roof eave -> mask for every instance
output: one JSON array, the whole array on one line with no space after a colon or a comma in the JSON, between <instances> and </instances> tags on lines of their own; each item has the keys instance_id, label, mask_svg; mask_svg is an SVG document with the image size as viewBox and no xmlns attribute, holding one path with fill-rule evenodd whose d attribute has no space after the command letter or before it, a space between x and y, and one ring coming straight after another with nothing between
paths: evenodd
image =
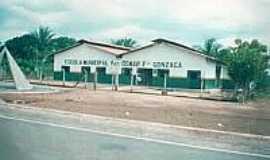
<instances>
[{"instance_id":1,"label":"roof eave","mask_svg":"<svg viewBox=\"0 0 270 160\"><path fill-rule=\"evenodd\" d=\"M141 47L139 48L134 49L126 52L119 55L119 57L121 57L128 54L141 50L154 46L156 44L152 43L154 44L149 44Z\"/></svg>"},{"instance_id":2,"label":"roof eave","mask_svg":"<svg viewBox=\"0 0 270 160\"><path fill-rule=\"evenodd\" d=\"M66 51L74 48L78 46L82 45L82 43L78 42L73 45L60 50L52 53L49 55L55 55Z\"/></svg>"},{"instance_id":3,"label":"roof eave","mask_svg":"<svg viewBox=\"0 0 270 160\"><path fill-rule=\"evenodd\" d=\"M99 46L107 47L121 50L125 50L128 51L132 49L130 48L129 48L121 46L114 45L103 43L98 42L94 42L83 39L82 39L77 42L81 43L85 43Z\"/></svg>"}]
</instances>

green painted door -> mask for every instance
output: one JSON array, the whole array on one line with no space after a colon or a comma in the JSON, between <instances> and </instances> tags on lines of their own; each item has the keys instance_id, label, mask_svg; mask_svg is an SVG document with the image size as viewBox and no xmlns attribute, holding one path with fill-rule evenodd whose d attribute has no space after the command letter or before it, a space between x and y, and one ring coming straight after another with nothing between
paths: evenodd
<instances>
[{"instance_id":1,"label":"green painted door","mask_svg":"<svg viewBox=\"0 0 270 160\"><path fill-rule=\"evenodd\" d=\"M192 89L200 89L201 87L201 71L188 71L188 78L189 88Z\"/></svg>"},{"instance_id":2,"label":"green painted door","mask_svg":"<svg viewBox=\"0 0 270 160\"><path fill-rule=\"evenodd\" d=\"M112 79L112 76L107 74L106 73L106 68L104 67L98 67L97 69L96 67L97 75L97 79L98 83L102 83L111 84L112 82L111 83Z\"/></svg>"},{"instance_id":3,"label":"green painted door","mask_svg":"<svg viewBox=\"0 0 270 160\"><path fill-rule=\"evenodd\" d=\"M140 85L147 86L151 86L152 84L152 69L138 69L138 76L137 74L138 78L137 83Z\"/></svg>"},{"instance_id":4,"label":"green painted door","mask_svg":"<svg viewBox=\"0 0 270 160\"><path fill-rule=\"evenodd\" d=\"M119 77L119 80L120 84L125 84L126 85L132 83L130 82L131 80L132 69L130 68L122 68L122 72ZM133 84L136 84L134 82L133 80Z\"/></svg>"},{"instance_id":5,"label":"green painted door","mask_svg":"<svg viewBox=\"0 0 270 160\"><path fill-rule=\"evenodd\" d=\"M62 74L61 78L63 78L61 80L65 81L69 81L71 79L70 76L70 66L62 66L61 69L62 69L61 74Z\"/></svg>"},{"instance_id":6,"label":"green painted door","mask_svg":"<svg viewBox=\"0 0 270 160\"><path fill-rule=\"evenodd\" d=\"M84 81L88 82L92 82L93 80L92 76L91 75L91 68L88 66L82 66L81 71Z\"/></svg>"}]
</instances>

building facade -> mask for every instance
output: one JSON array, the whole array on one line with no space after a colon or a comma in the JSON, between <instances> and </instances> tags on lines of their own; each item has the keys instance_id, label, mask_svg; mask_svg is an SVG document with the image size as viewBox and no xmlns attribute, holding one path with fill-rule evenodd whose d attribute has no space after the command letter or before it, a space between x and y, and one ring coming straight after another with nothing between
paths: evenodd
<instances>
[{"instance_id":1,"label":"building facade","mask_svg":"<svg viewBox=\"0 0 270 160\"><path fill-rule=\"evenodd\" d=\"M81 40L76 45L58 52L54 56L54 80L75 81L84 81L93 82L94 78L93 76L96 71L97 74L97 81L100 83L111 83L112 78L110 73L108 73L110 66L115 66L118 61L117 56L128 51L128 48L122 47L101 43L87 41Z\"/></svg>"},{"instance_id":2,"label":"building facade","mask_svg":"<svg viewBox=\"0 0 270 160\"><path fill-rule=\"evenodd\" d=\"M112 83L112 75L118 75L120 85L126 85L133 84L145 86L156 87L179 88L198 89L212 89L231 88L232 86L229 78L227 74L226 66L214 58L203 54L196 50L175 42L163 39L156 39L149 44L135 49L131 49L107 44L85 41L84 39L74 46L59 52L54 55L54 76L55 80L75 81L86 81L93 82L95 72L97 75L97 83Z\"/></svg>"}]
</instances>

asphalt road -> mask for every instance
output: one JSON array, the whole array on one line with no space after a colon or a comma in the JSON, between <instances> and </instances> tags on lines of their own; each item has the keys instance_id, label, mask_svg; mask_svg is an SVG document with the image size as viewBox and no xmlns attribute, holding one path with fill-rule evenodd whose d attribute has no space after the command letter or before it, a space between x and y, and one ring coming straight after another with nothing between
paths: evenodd
<instances>
[{"instance_id":1,"label":"asphalt road","mask_svg":"<svg viewBox=\"0 0 270 160\"><path fill-rule=\"evenodd\" d=\"M226 152L218 150L207 149L207 145L205 148L193 147L183 145L179 145L175 142L170 142L166 141L140 138L119 134L108 134L104 132L95 132L75 124L69 125L62 121L58 123L54 121L47 121L54 118L49 117L51 116L41 115L48 120L44 121L40 120L40 116L33 114L29 114L16 110L0 109L0 159L7 160L90 160L259 160L270 159L269 153L261 154L255 154L248 152L250 154L244 154L233 151L230 152Z\"/></svg>"}]
</instances>

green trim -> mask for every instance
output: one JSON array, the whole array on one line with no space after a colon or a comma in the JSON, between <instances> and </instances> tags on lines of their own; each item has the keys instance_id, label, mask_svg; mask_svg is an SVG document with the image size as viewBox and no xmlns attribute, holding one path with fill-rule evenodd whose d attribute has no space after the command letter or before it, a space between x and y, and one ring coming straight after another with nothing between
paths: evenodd
<instances>
[{"instance_id":1,"label":"green trim","mask_svg":"<svg viewBox=\"0 0 270 160\"><path fill-rule=\"evenodd\" d=\"M81 73L72 72L68 72L67 71L65 80L68 81L79 81L84 82L84 75ZM98 83L111 83L112 76L110 75L106 75L105 73L105 75L101 73L99 74L98 72L97 80L98 78ZM58 80L62 81L63 79L63 72L55 71L54 74L54 80ZM94 76L91 72L89 75L88 73L87 81L89 82L93 82L94 80Z\"/></svg>"},{"instance_id":2,"label":"green trim","mask_svg":"<svg viewBox=\"0 0 270 160\"><path fill-rule=\"evenodd\" d=\"M98 73L97 75L97 79L98 83L109 84L113 83L112 82L112 75L105 75L107 74L103 75L102 73L102 75Z\"/></svg>"},{"instance_id":3,"label":"green trim","mask_svg":"<svg viewBox=\"0 0 270 160\"><path fill-rule=\"evenodd\" d=\"M217 86L217 81L214 79L204 79L204 87L202 88L207 89L212 89L219 88L219 86Z\"/></svg>"},{"instance_id":4,"label":"green trim","mask_svg":"<svg viewBox=\"0 0 270 160\"><path fill-rule=\"evenodd\" d=\"M129 75L121 75L123 74L119 75L119 83L125 85L129 85L131 80L131 76Z\"/></svg>"},{"instance_id":5,"label":"green trim","mask_svg":"<svg viewBox=\"0 0 270 160\"><path fill-rule=\"evenodd\" d=\"M63 79L62 76L62 72L60 71L54 71L54 80L62 80Z\"/></svg>"},{"instance_id":6,"label":"green trim","mask_svg":"<svg viewBox=\"0 0 270 160\"><path fill-rule=\"evenodd\" d=\"M220 80L219 86L218 84L216 80L217 79L204 79L204 89L213 89L217 88L226 89L233 89L234 85L233 81L229 80ZM170 88L181 88L190 89L191 83L187 78L168 77L167 80L167 87ZM97 73L97 75L98 83L111 84L112 82L112 75L109 75L104 72L105 71L101 71ZM84 81L84 77L83 77L82 73L68 72L70 73L66 73L66 81ZM164 80L163 76L156 76L158 77L153 77L151 78L151 82L149 82L149 86L159 87L162 88L164 84ZM123 85L130 85L131 76L129 72L128 74L123 74L119 75L119 83ZM54 74L54 80L63 80L62 75L63 77L63 73L60 71L55 71ZM89 82L93 82L94 78L93 74L89 72L88 81ZM134 83L133 83L135 86L135 75L134 78ZM198 88L196 89L201 89L199 88Z\"/></svg>"},{"instance_id":7,"label":"green trim","mask_svg":"<svg viewBox=\"0 0 270 160\"><path fill-rule=\"evenodd\" d=\"M80 81L84 82L84 75L82 73L74 72L69 72L65 73L66 75L66 76L65 80L68 81ZM63 72L61 71L55 71L54 74L54 80L57 80L62 81L63 79ZM88 82L93 82L93 74L88 74L87 81Z\"/></svg>"},{"instance_id":8,"label":"green trim","mask_svg":"<svg viewBox=\"0 0 270 160\"><path fill-rule=\"evenodd\" d=\"M189 86L188 79L186 78L175 78L175 77L173 78L169 77L167 81L167 84L168 88L190 88Z\"/></svg>"},{"instance_id":9,"label":"green trim","mask_svg":"<svg viewBox=\"0 0 270 160\"><path fill-rule=\"evenodd\" d=\"M64 74L67 74L65 75L66 77L66 81L82 81L83 79L83 77L81 73L72 72L68 72Z\"/></svg>"}]
</instances>

